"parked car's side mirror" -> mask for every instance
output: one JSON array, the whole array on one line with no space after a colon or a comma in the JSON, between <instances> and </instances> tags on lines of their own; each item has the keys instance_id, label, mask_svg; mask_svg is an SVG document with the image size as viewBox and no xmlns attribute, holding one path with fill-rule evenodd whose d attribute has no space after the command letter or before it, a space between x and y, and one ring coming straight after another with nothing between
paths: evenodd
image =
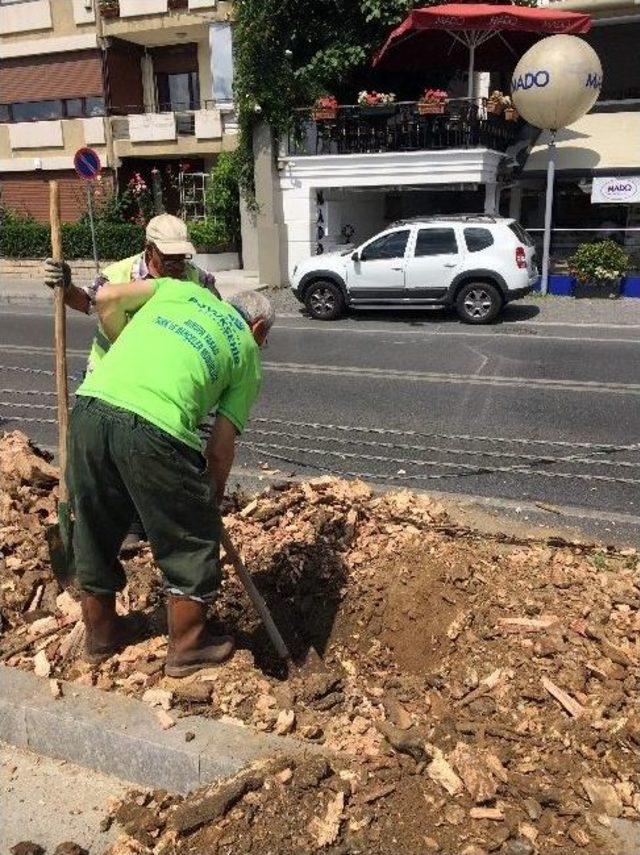
<instances>
[{"instance_id":1,"label":"parked car's side mirror","mask_svg":"<svg viewBox=\"0 0 640 855\"><path fill-rule=\"evenodd\" d=\"M355 262L359 262L360 260L360 256L358 251L356 249L351 255L351 260Z\"/></svg>"}]
</instances>

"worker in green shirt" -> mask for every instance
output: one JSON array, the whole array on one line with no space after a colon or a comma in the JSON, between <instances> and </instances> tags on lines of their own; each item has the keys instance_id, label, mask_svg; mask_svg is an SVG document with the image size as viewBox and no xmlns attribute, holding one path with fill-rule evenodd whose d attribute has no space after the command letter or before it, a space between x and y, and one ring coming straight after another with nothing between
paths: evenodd
<instances>
[{"instance_id":1,"label":"worker in green shirt","mask_svg":"<svg viewBox=\"0 0 640 855\"><path fill-rule=\"evenodd\" d=\"M45 260L45 285L50 288L64 286L65 304L69 307L87 314L93 314L97 293L104 287L110 284L169 277L198 284L219 297L214 275L196 266L191 259L196 251L189 239L186 224L180 218L164 213L151 218L146 228L144 249L138 254L107 265L88 285L78 286L73 283L68 263L50 258ZM110 342L99 324L90 349L87 365L87 373L94 368L110 347ZM123 551L136 550L147 537L137 516L132 521L131 529L123 543Z\"/></svg>"},{"instance_id":2,"label":"worker in green shirt","mask_svg":"<svg viewBox=\"0 0 640 855\"><path fill-rule=\"evenodd\" d=\"M170 676L182 677L227 658L233 653L233 638L210 638L206 626L207 606L219 588L219 507L233 460L236 436L243 430L261 383L260 349L274 320L270 301L256 292L246 292L225 303L194 283L163 278L109 286L98 291L95 308L112 346L77 391L77 401L70 418L68 446L68 476L74 525L73 545L86 629L86 653L89 661L100 662L132 640L125 620L115 614L115 595L127 582L116 555L135 511L140 514L156 561L164 576L168 598L169 647L165 672ZM197 425L215 408L217 417L203 457Z\"/></svg>"}]
</instances>

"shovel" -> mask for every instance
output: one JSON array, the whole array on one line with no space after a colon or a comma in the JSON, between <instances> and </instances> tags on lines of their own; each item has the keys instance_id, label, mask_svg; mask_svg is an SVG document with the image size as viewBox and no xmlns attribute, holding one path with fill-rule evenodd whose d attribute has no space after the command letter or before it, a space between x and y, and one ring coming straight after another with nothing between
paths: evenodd
<instances>
[{"instance_id":1,"label":"shovel","mask_svg":"<svg viewBox=\"0 0 640 855\"><path fill-rule=\"evenodd\" d=\"M55 348L55 367L58 420L58 457L60 473L59 482L58 522L48 527L46 535L52 570L59 583L65 588L73 582L74 568L72 548L72 524L70 515L69 498L66 480L68 405L67 365L66 354L66 314L64 287L55 287L54 294L55 324L54 328ZM58 261L62 261L62 249L59 192L58 181L49 181L52 258Z\"/></svg>"},{"instance_id":2,"label":"shovel","mask_svg":"<svg viewBox=\"0 0 640 855\"><path fill-rule=\"evenodd\" d=\"M221 530L221 542L223 547L255 608L263 622L270 639L280 659L291 663L292 658L291 654L274 621L265 601L256 587L231 539L223 524Z\"/></svg>"},{"instance_id":3,"label":"shovel","mask_svg":"<svg viewBox=\"0 0 640 855\"><path fill-rule=\"evenodd\" d=\"M287 663L290 673L301 673L319 671L323 672L327 669L315 648L310 647L302 660L294 660L291 653L277 627L264 599L256 587L251 577L223 524L221 531L221 543L256 610L260 616L271 641L280 659Z\"/></svg>"}]
</instances>

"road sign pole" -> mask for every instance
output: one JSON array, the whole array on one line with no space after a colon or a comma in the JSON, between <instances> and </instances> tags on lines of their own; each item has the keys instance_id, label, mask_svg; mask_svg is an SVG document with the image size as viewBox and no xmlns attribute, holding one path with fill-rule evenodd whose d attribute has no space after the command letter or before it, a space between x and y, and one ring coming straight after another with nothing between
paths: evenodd
<instances>
[{"instance_id":1,"label":"road sign pole","mask_svg":"<svg viewBox=\"0 0 640 855\"><path fill-rule=\"evenodd\" d=\"M97 275L100 269L96 238L94 218L94 214L93 195L89 181L86 181L87 195L87 206L89 218L92 242L93 255L96 273Z\"/></svg>"}]
</instances>

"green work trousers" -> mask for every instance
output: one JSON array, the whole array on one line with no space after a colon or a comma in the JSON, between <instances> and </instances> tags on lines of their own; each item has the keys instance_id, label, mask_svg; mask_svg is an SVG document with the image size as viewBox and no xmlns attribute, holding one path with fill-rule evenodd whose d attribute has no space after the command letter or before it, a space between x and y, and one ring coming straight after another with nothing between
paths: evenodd
<instances>
[{"instance_id":1,"label":"green work trousers","mask_svg":"<svg viewBox=\"0 0 640 855\"><path fill-rule=\"evenodd\" d=\"M143 523L156 562L163 574L168 592L208 602L214 597L220 582L219 554L220 516L215 501L215 491L202 455L137 415L94 398L79 396L70 417L68 443L68 480L73 521L73 546L77 576L81 589L96 594L108 594L125 588L126 576L118 558L119 549L136 511Z\"/></svg>"}]
</instances>

